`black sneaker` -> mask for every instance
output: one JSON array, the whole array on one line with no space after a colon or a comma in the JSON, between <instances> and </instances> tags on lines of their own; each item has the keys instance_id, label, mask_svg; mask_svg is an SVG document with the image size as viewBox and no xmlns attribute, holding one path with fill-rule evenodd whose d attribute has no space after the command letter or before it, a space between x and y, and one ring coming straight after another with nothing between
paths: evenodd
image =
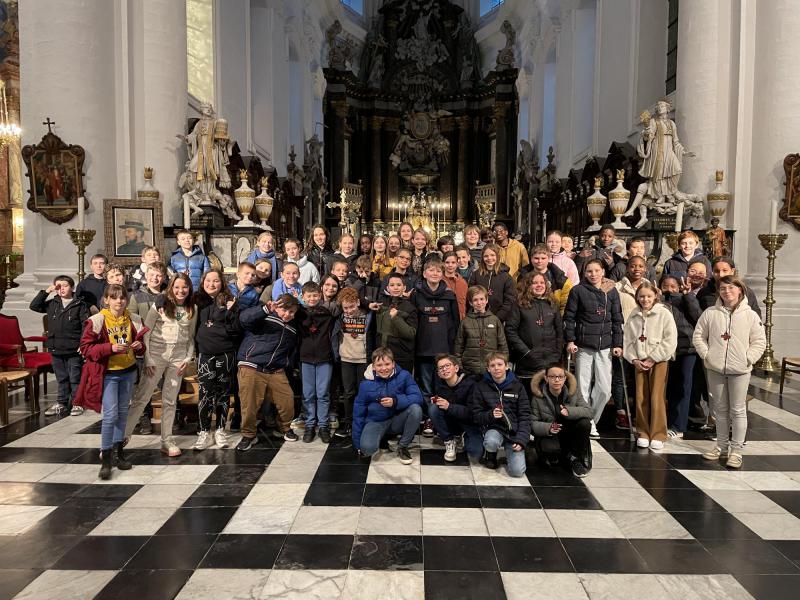
<instances>
[{"instance_id":1,"label":"black sneaker","mask_svg":"<svg viewBox=\"0 0 800 600\"><path fill-rule=\"evenodd\" d=\"M331 436L330 432L328 428L323 427L319 429L319 437L322 443L329 444L331 440Z\"/></svg>"},{"instance_id":2,"label":"black sneaker","mask_svg":"<svg viewBox=\"0 0 800 600\"><path fill-rule=\"evenodd\" d=\"M138 425L141 435L149 435L153 433L153 428L150 416L145 413L141 417Z\"/></svg>"},{"instance_id":3,"label":"black sneaker","mask_svg":"<svg viewBox=\"0 0 800 600\"><path fill-rule=\"evenodd\" d=\"M413 463L413 459L409 452L408 448L402 446L398 446L397 451L397 456L400 462L405 465L409 465Z\"/></svg>"},{"instance_id":4,"label":"black sneaker","mask_svg":"<svg viewBox=\"0 0 800 600\"><path fill-rule=\"evenodd\" d=\"M348 438L352 436L352 431L349 425L345 424L340 424L339 428L337 428L334 434L336 437L343 438Z\"/></svg>"},{"instance_id":5,"label":"black sneaker","mask_svg":"<svg viewBox=\"0 0 800 600\"><path fill-rule=\"evenodd\" d=\"M242 437L242 438L236 447L236 450L242 452L247 451L257 444L257 439L255 436L254 438Z\"/></svg>"},{"instance_id":6,"label":"black sneaker","mask_svg":"<svg viewBox=\"0 0 800 600\"><path fill-rule=\"evenodd\" d=\"M497 452L488 452L488 450L485 454L484 463L483 462L484 467L494 470L498 468Z\"/></svg>"},{"instance_id":7,"label":"black sneaker","mask_svg":"<svg viewBox=\"0 0 800 600\"><path fill-rule=\"evenodd\" d=\"M230 432L239 432L241 429L241 416L235 414L230 421Z\"/></svg>"},{"instance_id":8,"label":"black sneaker","mask_svg":"<svg viewBox=\"0 0 800 600\"><path fill-rule=\"evenodd\" d=\"M298 440L298 436L290 429L283 434L283 439L286 441L293 442Z\"/></svg>"},{"instance_id":9,"label":"black sneaker","mask_svg":"<svg viewBox=\"0 0 800 600\"><path fill-rule=\"evenodd\" d=\"M431 419L427 419L423 422L422 429L422 435L425 437L434 437L434 429L433 424Z\"/></svg>"},{"instance_id":10,"label":"black sneaker","mask_svg":"<svg viewBox=\"0 0 800 600\"><path fill-rule=\"evenodd\" d=\"M380 439L379 445L379 449L388 451L391 450L389 443L388 438L384 437Z\"/></svg>"},{"instance_id":11,"label":"black sneaker","mask_svg":"<svg viewBox=\"0 0 800 600\"><path fill-rule=\"evenodd\" d=\"M305 443L312 443L315 437L315 432L313 428L306 428L303 435L302 441Z\"/></svg>"},{"instance_id":12,"label":"black sneaker","mask_svg":"<svg viewBox=\"0 0 800 600\"><path fill-rule=\"evenodd\" d=\"M583 463L583 462L578 459L574 459L571 463L571 468L573 475L579 478L585 478L588 474L588 470Z\"/></svg>"}]
</instances>

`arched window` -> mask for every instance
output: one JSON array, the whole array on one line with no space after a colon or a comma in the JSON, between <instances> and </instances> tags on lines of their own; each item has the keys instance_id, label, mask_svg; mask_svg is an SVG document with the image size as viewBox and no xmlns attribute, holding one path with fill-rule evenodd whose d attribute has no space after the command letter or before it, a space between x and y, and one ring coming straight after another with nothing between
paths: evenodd
<instances>
[{"instance_id":1,"label":"arched window","mask_svg":"<svg viewBox=\"0 0 800 600\"><path fill-rule=\"evenodd\" d=\"M501 5L505 0L481 0L480 5L480 16L483 16L490 12Z\"/></svg>"},{"instance_id":2,"label":"arched window","mask_svg":"<svg viewBox=\"0 0 800 600\"><path fill-rule=\"evenodd\" d=\"M213 0L186 0L187 30L187 51L188 93L198 101L214 103L215 99L214 88L214 35Z\"/></svg>"},{"instance_id":3,"label":"arched window","mask_svg":"<svg viewBox=\"0 0 800 600\"><path fill-rule=\"evenodd\" d=\"M342 4L351 10L363 16L364 12L364 0L340 0Z\"/></svg>"}]
</instances>

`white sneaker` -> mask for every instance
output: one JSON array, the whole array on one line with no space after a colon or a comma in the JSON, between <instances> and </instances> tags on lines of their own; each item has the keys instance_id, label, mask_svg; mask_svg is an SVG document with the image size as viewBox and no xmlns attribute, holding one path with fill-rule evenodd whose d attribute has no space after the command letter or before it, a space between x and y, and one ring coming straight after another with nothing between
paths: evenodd
<instances>
[{"instance_id":1,"label":"white sneaker","mask_svg":"<svg viewBox=\"0 0 800 600\"><path fill-rule=\"evenodd\" d=\"M162 441L161 452L166 454L170 457L175 457L180 456L182 452L179 447L175 443L172 437ZM196 443L195 447L198 445Z\"/></svg>"},{"instance_id":2,"label":"white sneaker","mask_svg":"<svg viewBox=\"0 0 800 600\"><path fill-rule=\"evenodd\" d=\"M44 414L46 417L55 416L59 415L62 410L62 406L57 402L52 404L45 410Z\"/></svg>"},{"instance_id":3,"label":"white sneaker","mask_svg":"<svg viewBox=\"0 0 800 600\"><path fill-rule=\"evenodd\" d=\"M199 451L204 450L212 445L212 441L210 437L210 433L207 431L200 431L198 434L197 440L193 447L194 450Z\"/></svg>"},{"instance_id":4,"label":"white sneaker","mask_svg":"<svg viewBox=\"0 0 800 600\"><path fill-rule=\"evenodd\" d=\"M593 420L591 420L591 424L590 437L593 438L598 438L601 436L600 435Z\"/></svg>"},{"instance_id":5,"label":"white sneaker","mask_svg":"<svg viewBox=\"0 0 800 600\"><path fill-rule=\"evenodd\" d=\"M445 448L444 459L448 462L453 462L457 459L456 440L452 439L444 442Z\"/></svg>"},{"instance_id":6,"label":"white sneaker","mask_svg":"<svg viewBox=\"0 0 800 600\"><path fill-rule=\"evenodd\" d=\"M83 414L85 409L81 406L73 406L70 412L70 416L79 416Z\"/></svg>"},{"instance_id":7,"label":"white sneaker","mask_svg":"<svg viewBox=\"0 0 800 600\"><path fill-rule=\"evenodd\" d=\"M637 438L637 447L642 448L648 448L650 445L650 440L646 439L648 438Z\"/></svg>"},{"instance_id":8,"label":"white sneaker","mask_svg":"<svg viewBox=\"0 0 800 600\"><path fill-rule=\"evenodd\" d=\"M218 428L214 434L214 438L216 442L217 447L222 449L223 448L229 448L229 442L228 437L224 429Z\"/></svg>"},{"instance_id":9,"label":"white sneaker","mask_svg":"<svg viewBox=\"0 0 800 600\"><path fill-rule=\"evenodd\" d=\"M656 450L660 450L663 449L664 445L663 441L657 440L651 440L649 444L650 449Z\"/></svg>"},{"instance_id":10,"label":"white sneaker","mask_svg":"<svg viewBox=\"0 0 800 600\"><path fill-rule=\"evenodd\" d=\"M684 433L669 429L667 433L669 438L674 439L683 439L684 435Z\"/></svg>"}]
</instances>

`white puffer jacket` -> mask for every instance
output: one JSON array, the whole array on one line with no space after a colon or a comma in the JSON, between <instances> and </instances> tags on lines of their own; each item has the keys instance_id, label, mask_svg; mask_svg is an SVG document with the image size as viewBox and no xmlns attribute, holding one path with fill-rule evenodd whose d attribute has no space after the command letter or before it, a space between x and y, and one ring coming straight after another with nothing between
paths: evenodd
<instances>
[{"instance_id":1,"label":"white puffer jacket","mask_svg":"<svg viewBox=\"0 0 800 600\"><path fill-rule=\"evenodd\" d=\"M631 363L635 360L644 360L648 358L658 363L674 359L677 346L677 330L674 319L670 310L660 303L656 303L651 310L646 313L638 306L632 311L626 321L624 329L624 358Z\"/></svg>"},{"instance_id":2,"label":"white puffer jacket","mask_svg":"<svg viewBox=\"0 0 800 600\"><path fill-rule=\"evenodd\" d=\"M297 264L300 272L298 283L302 285L310 281L316 283L320 283L320 275L318 270L315 265L310 262L306 256L301 256L299 260L295 261L287 258L283 261Z\"/></svg>"},{"instance_id":3,"label":"white puffer jacket","mask_svg":"<svg viewBox=\"0 0 800 600\"><path fill-rule=\"evenodd\" d=\"M696 325L692 341L698 355L704 362L706 368L724 375L739 375L751 372L753 364L760 359L766 349L766 339L764 329L759 316L751 309L745 297L732 312L724 306L719 299L716 304L703 312Z\"/></svg>"}]
</instances>

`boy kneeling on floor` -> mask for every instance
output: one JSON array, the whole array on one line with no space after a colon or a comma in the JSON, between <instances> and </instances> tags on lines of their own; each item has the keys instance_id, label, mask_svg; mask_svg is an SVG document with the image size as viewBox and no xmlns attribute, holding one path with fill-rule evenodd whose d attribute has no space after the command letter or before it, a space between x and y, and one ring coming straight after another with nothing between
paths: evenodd
<instances>
[{"instance_id":1,"label":"boy kneeling on floor","mask_svg":"<svg viewBox=\"0 0 800 600\"><path fill-rule=\"evenodd\" d=\"M403 464L412 464L412 458L408 450L418 429L422 414L422 395L418 386L409 372L396 365L392 351L385 347L379 347L372 354L372 364L368 366L354 402L352 426L353 447L363 455L371 456L378 452L384 437L388 434L401 434L397 449L398 460Z\"/></svg>"}]
</instances>

